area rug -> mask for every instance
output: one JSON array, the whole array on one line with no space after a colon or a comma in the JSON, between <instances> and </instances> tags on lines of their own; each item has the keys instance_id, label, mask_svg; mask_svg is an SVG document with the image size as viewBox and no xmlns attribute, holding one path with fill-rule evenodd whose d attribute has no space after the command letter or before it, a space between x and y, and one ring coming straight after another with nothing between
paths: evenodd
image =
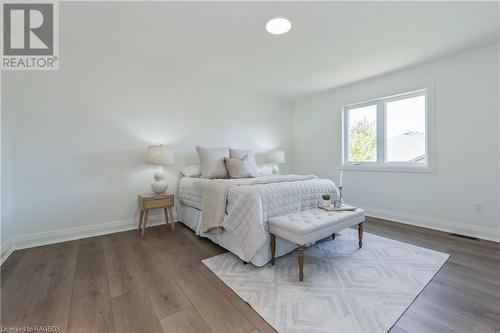
<instances>
[{"instance_id":1,"label":"area rug","mask_svg":"<svg viewBox=\"0 0 500 333\"><path fill-rule=\"evenodd\" d=\"M363 248L358 250L357 231L350 229L346 229L336 236L335 240L323 240L305 249L304 282L298 282L298 264L296 251L278 258L274 267L269 263L262 268L249 264L244 266L241 260L230 252L203 260L204 264L256 311L261 316L280 333L297 332L386 332L390 329L447 260L450 255L367 233L364 233Z\"/></svg>"}]
</instances>

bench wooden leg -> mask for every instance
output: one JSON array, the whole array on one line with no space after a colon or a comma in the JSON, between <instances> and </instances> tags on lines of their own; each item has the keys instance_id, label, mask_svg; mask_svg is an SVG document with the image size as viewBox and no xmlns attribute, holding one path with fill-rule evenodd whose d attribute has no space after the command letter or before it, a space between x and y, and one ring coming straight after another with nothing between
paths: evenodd
<instances>
[{"instance_id":1,"label":"bench wooden leg","mask_svg":"<svg viewBox=\"0 0 500 333\"><path fill-rule=\"evenodd\" d=\"M365 223L362 223L358 224L358 236L359 240L358 242L359 248L362 248L363 229L363 224Z\"/></svg>"},{"instance_id":2,"label":"bench wooden leg","mask_svg":"<svg viewBox=\"0 0 500 333\"><path fill-rule=\"evenodd\" d=\"M275 260L276 242L276 236L273 234L271 234L271 249L272 259L271 261L272 265L275 265Z\"/></svg>"},{"instance_id":3,"label":"bench wooden leg","mask_svg":"<svg viewBox=\"0 0 500 333\"><path fill-rule=\"evenodd\" d=\"M299 245L298 252L299 274L299 280L302 281L303 281L303 275L304 257L304 247L303 245Z\"/></svg>"}]
</instances>

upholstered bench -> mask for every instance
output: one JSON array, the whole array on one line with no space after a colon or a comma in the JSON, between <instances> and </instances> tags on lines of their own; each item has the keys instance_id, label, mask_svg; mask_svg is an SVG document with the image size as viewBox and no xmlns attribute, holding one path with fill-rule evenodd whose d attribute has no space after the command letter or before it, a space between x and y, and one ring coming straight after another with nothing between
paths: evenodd
<instances>
[{"instance_id":1,"label":"upholstered bench","mask_svg":"<svg viewBox=\"0 0 500 333\"><path fill-rule=\"evenodd\" d=\"M272 263L274 266L275 262L276 236L298 244L299 278L303 282L304 249L304 245L330 236L334 236L335 233L343 229L358 225L359 248L362 248L363 223L365 220L364 210L360 209L353 211L328 211L317 208L303 211L297 213L269 218L269 232L271 236L271 241Z\"/></svg>"}]
</instances>

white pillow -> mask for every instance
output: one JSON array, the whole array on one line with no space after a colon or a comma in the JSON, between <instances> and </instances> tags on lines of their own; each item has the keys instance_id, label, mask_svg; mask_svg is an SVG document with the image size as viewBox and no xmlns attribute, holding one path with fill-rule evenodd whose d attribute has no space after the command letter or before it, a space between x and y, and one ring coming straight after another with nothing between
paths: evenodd
<instances>
[{"instance_id":1,"label":"white pillow","mask_svg":"<svg viewBox=\"0 0 500 333\"><path fill-rule=\"evenodd\" d=\"M200 177L201 175L201 165L199 164L195 164L197 165L190 165L185 167L180 170L181 174L187 177Z\"/></svg>"},{"instance_id":2,"label":"white pillow","mask_svg":"<svg viewBox=\"0 0 500 333\"><path fill-rule=\"evenodd\" d=\"M228 171L227 171L224 159L230 157L228 148L211 148L196 146L201 165L201 178L206 178L210 179L217 178L228 178Z\"/></svg>"},{"instance_id":3,"label":"white pillow","mask_svg":"<svg viewBox=\"0 0 500 333\"><path fill-rule=\"evenodd\" d=\"M257 176L269 176L273 175L273 166L271 165L261 165L257 167Z\"/></svg>"},{"instance_id":4,"label":"white pillow","mask_svg":"<svg viewBox=\"0 0 500 333\"><path fill-rule=\"evenodd\" d=\"M229 174L231 178L255 178L256 176L255 172L252 169L249 160L248 155L245 155L242 159L230 158L225 159L227 169Z\"/></svg>"},{"instance_id":5,"label":"white pillow","mask_svg":"<svg viewBox=\"0 0 500 333\"><path fill-rule=\"evenodd\" d=\"M233 159L237 159L241 160L242 159L246 156L248 156L247 160L248 162L248 166L253 174L257 174L258 173L258 169L255 158L255 155L252 150L248 150L236 149L229 148L230 154L230 158Z\"/></svg>"}]
</instances>

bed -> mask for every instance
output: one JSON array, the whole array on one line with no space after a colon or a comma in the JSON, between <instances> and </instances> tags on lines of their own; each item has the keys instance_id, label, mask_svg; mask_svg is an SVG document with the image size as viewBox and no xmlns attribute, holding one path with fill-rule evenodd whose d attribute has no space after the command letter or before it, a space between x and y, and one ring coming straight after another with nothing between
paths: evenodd
<instances>
[{"instance_id":1,"label":"bed","mask_svg":"<svg viewBox=\"0 0 500 333\"><path fill-rule=\"evenodd\" d=\"M332 181L315 177L311 175L306 176L296 175L281 175L252 178L217 180L198 178L182 177L179 184L178 195L179 201L178 210L179 220L194 231L200 236L208 238L236 255L246 262L250 262L258 266L264 266L271 258L267 221L269 217L292 213L315 207L321 202L321 195L328 193L335 198L339 195L337 189ZM205 213L210 207L207 200L217 200L224 205L221 227L208 230ZM297 245L280 239L276 243L276 255L280 256L292 251ZM221 188L218 192L213 189Z\"/></svg>"}]
</instances>

